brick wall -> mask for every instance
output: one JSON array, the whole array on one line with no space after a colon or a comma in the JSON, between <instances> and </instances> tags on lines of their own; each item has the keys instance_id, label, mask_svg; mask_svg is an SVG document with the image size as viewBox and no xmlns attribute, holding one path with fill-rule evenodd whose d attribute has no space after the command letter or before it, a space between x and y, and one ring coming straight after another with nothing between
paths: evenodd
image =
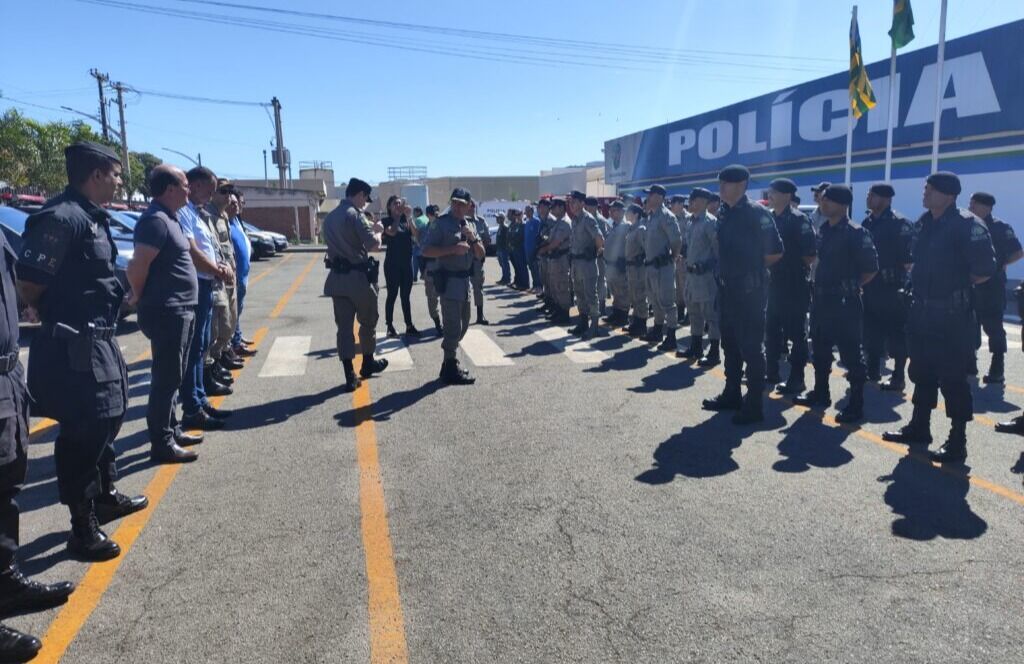
<instances>
[{"instance_id":1,"label":"brick wall","mask_svg":"<svg viewBox=\"0 0 1024 664\"><path fill-rule=\"evenodd\" d=\"M289 207L262 207L255 206L246 206L243 215L246 221L263 230L280 233L286 236L290 242L295 242L295 208ZM306 240L311 239L309 232L310 211L307 205L298 208L298 214L301 239Z\"/></svg>"}]
</instances>

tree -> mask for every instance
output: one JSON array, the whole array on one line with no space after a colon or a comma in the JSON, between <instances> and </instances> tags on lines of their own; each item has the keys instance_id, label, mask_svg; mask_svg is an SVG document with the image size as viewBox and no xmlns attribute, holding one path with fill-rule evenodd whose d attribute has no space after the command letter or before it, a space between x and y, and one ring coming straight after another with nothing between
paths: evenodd
<instances>
[{"instance_id":1,"label":"tree","mask_svg":"<svg viewBox=\"0 0 1024 664\"><path fill-rule=\"evenodd\" d=\"M39 154L28 122L16 109L7 109L0 118L0 180L4 180L14 187L24 187L31 183L29 172L31 165L39 161Z\"/></svg>"}]
</instances>

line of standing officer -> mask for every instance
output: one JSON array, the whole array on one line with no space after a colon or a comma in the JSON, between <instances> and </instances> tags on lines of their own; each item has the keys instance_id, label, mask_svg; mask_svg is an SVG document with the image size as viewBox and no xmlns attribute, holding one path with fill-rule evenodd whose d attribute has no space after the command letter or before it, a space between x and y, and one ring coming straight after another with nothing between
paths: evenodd
<instances>
[{"instance_id":1,"label":"line of standing officer","mask_svg":"<svg viewBox=\"0 0 1024 664\"><path fill-rule=\"evenodd\" d=\"M598 256L604 246L604 239L596 220L585 208L586 195L579 191L572 191L567 201L571 223L570 254L573 291L579 312L578 324L574 328L570 329L570 333L588 339L601 332L599 324L600 311L598 279L599 281Z\"/></svg>"},{"instance_id":2,"label":"line of standing officer","mask_svg":"<svg viewBox=\"0 0 1024 664\"><path fill-rule=\"evenodd\" d=\"M686 291L684 297L689 309L691 338L687 351L679 351L676 355L692 361L697 360L700 366L707 367L715 366L720 363L720 329L717 305L718 287L716 276L719 261L718 220L707 212L707 205L711 198L711 191L698 187L691 191L688 201L689 214L684 245L686 249L682 267L687 276L683 284ZM709 339L708 355L703 358L703 335L706 329Z\"/></svg>"},{"instance_id":3,"label":"line of standing officer","mask_svg":"<svg viewBox=\"0 0 1024 664\"><path fill-rule=\"evenodd\" d=\"M545 274L545 293L549 298L549 308L552 324L567 324L570 320L570 311L572 300L572 292L570 276L570 249L572 237L572 229L566 218L566 201L559 197L551 199L550 217L545 236L546 240L538 251L539 255L543 257L547 267Z\"/></svg>"},{"instance_id":4,"label":"line of standing officer","mask_svg":"<svg viewBox=\"0 0 1024 664\"><path fill-rule=\"evenodd\" d=\"M627 278L632 313L627 333L633 338L644 338L647 333L647 320L649 316L644 249L645 245L646 223L643 207L633 202L627 207L626 217L630 225L625 242L625 251Z\"/></svg>"},{"instance_id":5,"label":"line of standing officer","mask_svg":"<svg viewBox=\"0 0 1024 664\"><path fill-rule=\"evenodd\" d=\"M626 239L631 226L625 219L625 204L618 199L610 204L611 227L606 238L603 258L606 265L607 285L612 297L612 311L604 320L609 326L624 326L628 323L630 306L625 248Z\"/></svg>"},{"instance_id":6,"label":"line of standing officer","mask_svg":"<svg viewBox=\"0 0 1024 664\"><path fill-rule=\"evenodd\" d=\"M477 214L476 202L471 199L469 219L474 226L475 235L481 243L484 252L482 256L476 256L476 251L474 253L471 282L473 293L473 298L477 312L476 325L488 325L489 321L484 316L484 295L483 291L484 279L484 266L487 250L491 245L491 239L485 220Z\"/></svg>"},{"instance_id":7,"label":"line of standing officer","mask_svg":"<svg viewBox=\"0 0 1024 664\"><path fill-rule=\"evenodd\" d=\"M676 298L676 257L680 254L682 243L680 227L677 219L664 204L666 190L661 185L654 185L643 191L647 194L646 209L647 214L644 250L645 258L647 293L654 310L654 322L651 330L645 338L648 343L659 343L658 350L673 352L677 350L676 331L678 324L678 310Z\"/></svg>"}]
</instances>

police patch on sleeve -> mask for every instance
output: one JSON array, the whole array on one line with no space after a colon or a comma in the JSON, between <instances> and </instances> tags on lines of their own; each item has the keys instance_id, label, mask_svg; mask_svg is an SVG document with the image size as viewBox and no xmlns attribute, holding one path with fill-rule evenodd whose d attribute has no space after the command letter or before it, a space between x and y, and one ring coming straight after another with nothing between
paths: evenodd
<instances>
[{"instance_id":1,"label":"police patch on sleeve","mask_svg":"<svg viewBox=\"0 0 1024 664\"><path fill-rule=\"evenodd\" d=\"M19 261L23 265L52 276L56 274L62 263L73 238L71 228L66 224L60 222L51 217L39 219L26 231Z\"/></svg>"},{"instance_id":2,"label":"police patch on sleeve","mask_svg":"<svg viewBox=\"0 0 1024 664\"><path fill-rule=\"evenodd\" d=\"M1016 239L1016 236L1014 231L1013 228L1008 225L1006 227L1006 236L1005 234L1006 239L1011 240Z\"/></svg>"},{"instance_id":3,"label":"police patch on sleeve","mask_svg":"<svg viewBox=\"0 0 1024 664\"><path fill-rule=\"evenodd\" d=\"M976 222L972 224L971 233L971 242L979 242L988 241L988 233L984 227L980 224Z\"/></svg>"}]
</instances>

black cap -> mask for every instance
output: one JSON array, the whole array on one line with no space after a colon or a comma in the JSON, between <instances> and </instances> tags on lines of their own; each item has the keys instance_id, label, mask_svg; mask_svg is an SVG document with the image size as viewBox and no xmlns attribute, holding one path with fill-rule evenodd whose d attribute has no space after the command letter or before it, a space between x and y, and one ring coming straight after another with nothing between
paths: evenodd
<instances>
[{"instance_id":1,"label":"black cap","mask_svg":"<svg viewBox=\"0 0 1024 664\"><path fill-rule=\"evenodd\" d=\"M611 203L609 207L613 209L625 209L626 206L624 202L620 200L616 200Z\"/></svg>"},{"instance_id":2,"label":"black cap","mask_svg":"<svg viewBox=\"0 0 1024 664\"><path fill-rule=\"evenodd\" d=\"M711 195L710 202L714 203L715 202L720 202L721 199L719 194L712 192Z\"/></svg>"},{"instance_id":3,"label":"black cap","mask_svg":"<svg viewBox=\"0 0 1024 664\"><path fill-rule=\"evenodd\" d=\"M682 195L677 194L670 197L669 201L670 205L678 203L683 204L686 202L686 197Z\"/></svg>"},{"instance_id":4,"label":"black cap","mask_svg":"<svg viewBox=\"0 0 1024 664\"><path fill-rule=\"evenodd\" d=\"M719 172L718 178L720 181L734 183L745 182L749 180L750 176L749 170L743 165L735 164L726 167Z\"/></svg>"},{"instance_id":5,"label":"black cap","mask_svg":"<svg viewBox=\"0 0 1024 664\"><path fill-rule=\"evenodd\" d=\"M853 195L851 189L845 185L833 184L828 187L822 196L838 203L849 206L853 203Z\"/></svg>"},{"instance_id":6,"label":"black cap","mask_svg":"<svg viewBox=\"0 0 1024 664\"><path fill-rule=\"evenodd\" d=\"M995 206L996 200L992 194L985 192L976 192L971 196L971 200L982 204L991 207Z\"/></svg>"},{"instance_id":7,"label":"black cap","mask_svg":"<svg viewBox=\"0 0 1024 664\"><path fill-rule=\"evenodd\" d=\"M577 190L573 190L569 193L568 198L569 198L583 202L585 202L587 198L586 194Z\"/></svg>"},{"instance_id":8,"label":"black cap","mask_svg":"<svg viewBox=\"0 0 1024 664\"><path fill-rule=\"evenodd\" d=\"M816 193L823 191L829 187L831 183L827 181L823 181L816 186L817 187L812 187L812 191Z\"/></svg>"},{"instance_id":9,"label":"black cap","mask_svg":"<svg viewBox=\"0 0 1024 664\"><path fill-rule=\"evenodd\" d=\"M553 197L551 200L552 207L559 207L557 206L566 207L566 200L561 197Z\"/></svg>"},{"instance_id":10,"label":"black cap","mask_svg":"<svg viewBox=\"0 0 1024 664\"><path fill-rule=\"evenodd\" d=\"M877 183L872 185L869 191L873 194L885 198L893 198L895 195L895 190L889 183Z\"/></svg>"},{"instance_id":11,"label":"black cap","mask_svg":"<svg viewBox=\"0 0 1024 664\"><path fill-rule=\"evenodd\" d=\"M627 211L638 215L642 215L644 211L643 207L636 204L632 204L628 207Z\"/></svg>"},{"instance_id":12,"label":"black cap","mask_svg":"<svg viewBox=\"0 0 1024 664\"><path fill-rule=\"evenodd\" d=\"M596 197L588 196L585 200L585 205L590 206L598 206L599 202Z\"/></svg>"},{"instance_id":13,"label":"black cap","mask_svg":"<svg viewBox=\"0 0 1024 664\"><path fill-rule=\"evenodd\" d=\"M956 196L961 193L961 184L957 175L951 172L945 171L941 171L931 174L927 179L927 183L940 192L947 195Z\"/></svg>"},{"instance_id":14,"label":"black cap","mask_svg":"<svg viewBox=\"0 0 1024 664\"><path fill-rule=\"evenodd\" d=\"M547 206L550 207L552 203L551 199L549 198L540 198L537 203L537 207L543 206Z\"/></svg>"},{"instance_id":15,"label":"black cap","mask_svg":"<svg viewBox=\"0 0 1024 664\"><path fill-rule=\"evenodd\" d=\"M650 195L653 194L657 194L662 196L666 196L666 190L663 186L655 184L643 190L643 193Z\"/></svg>"},{"instance_id":16,"label":"black cap","mask_svg":"<svg viewBox=\"0 0 1024 664\"><path fill-rule=\"evenodd\" d=\"M791 179L785 178L779 178L774 180L770 183L770 187L777 192L790 195L795 194L797 190L797 186Z\"/></svg>"},{"instance_id":17,"label":"black cap","mask_svg":"<svg viewBox=\"0 0 1024 664\"><path fill-rule=\"evenodd\" d=\"M456 201L468 204L472 203L472 197L469 191L463 188L455 188L452 192L450 198L451 201Z\"/></svg>"},{"instance_id":18,"label":"black cap","mask_svg":"<svg viewBox=\"0 0 1024 664\"><path fill-rule=\"evenodd\" d=\"M101 144L89 141L78 141L66 147L64 151L66 159L87 154L104 158L119 164L121 163L120 157L110 148Z\"/></svg>"},{"instance_id":19,"label":"black cap","mask_svg":"<svg viewBox=\"0 0 1024 664\"><path fill-rule=\"evenodd\" d=\"M709 201L713 200L714 194L707 189L702 187L695 187L691 192L689 196L690 200L701 198Z\"/></svg>"},{"instance_id":20,"label":"black cap","mask_svg":"<svg viewBox=\"0 0 1024 664\"><path fill-rule=\"evenodd\" d=\"M370 196L372 188L368 183L358 178L354 177L350 179L346 189L346 197L347 197L361 193L365 193L369 202L373 200Z\"/></svg>"},{"instance_id":21,"label":"black cap","mask_svg":"<svg viewBox=\"0 0 1024 664\"><path fill-rule=\"evenodd\" d=\"M425 207L425 212L428 214L438 215L440 211L439 205L432 204Z\"/></svg>"}]
</instances>

